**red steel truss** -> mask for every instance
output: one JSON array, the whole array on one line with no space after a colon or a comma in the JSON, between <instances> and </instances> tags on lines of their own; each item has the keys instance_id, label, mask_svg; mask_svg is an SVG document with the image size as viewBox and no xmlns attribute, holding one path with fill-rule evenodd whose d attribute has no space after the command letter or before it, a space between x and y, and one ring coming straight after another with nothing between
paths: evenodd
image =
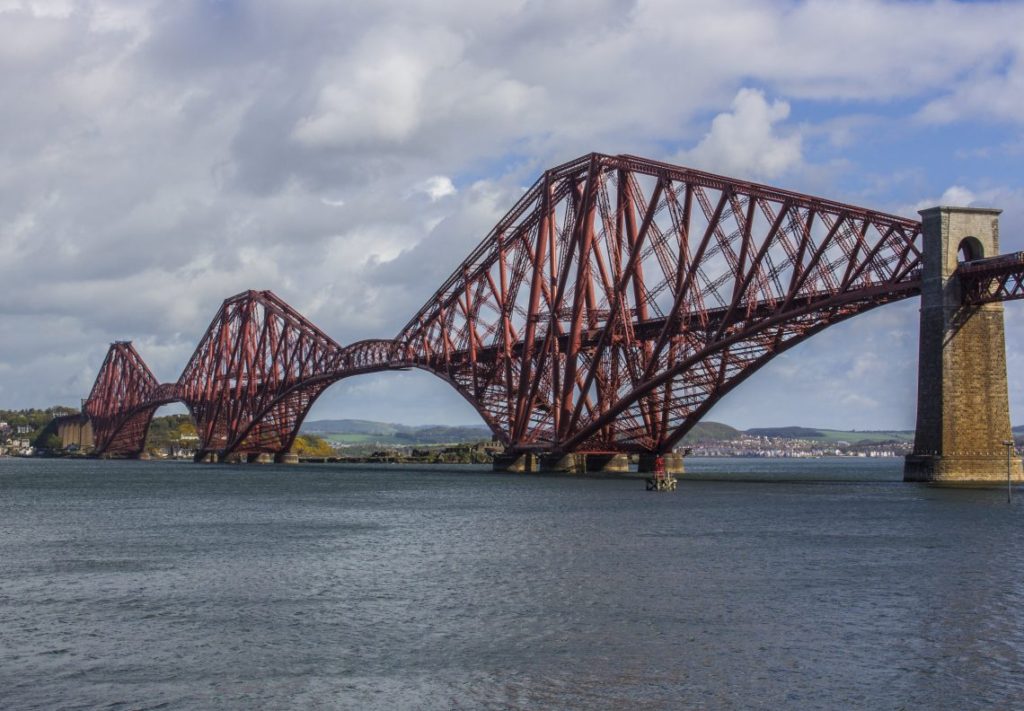
<instances>
[{"instance_id":1,"label":"red steel truss","mask_svg":"<svg viewBox=\"0 0 1024 711\"><path fill-rule=\"evenodd\" d=\"M136 455L142 452L148 428L153 415L159 404L154 402L160 384L130 342L116 342L111 345L88 399L84 403L83 410L92 423L95 451L100 452L115 452L128 455Z\"/></svg>"},{"instance_id":2,"label":"red steel truss","mask_svg":"<svg viewBox=\"0 0 1024 711\"><path fill-rule=\"evenodd\" d=\"M320 393L336 380L371 368L375 370L388 363L391 341L370 341L343 348L270 291L248 291L226 300L211 323L178 382L181 399L187 403L196 422L203 453L287 453L308 410Z\"/></svg>"},{"instance_id":3,"label":"red steel truss","mask_svg":"<svg viewBox=\"0 0 1024 711\"><path fill-rule=\"evenodd\" d=\"M957 272L960 282L963 301L968 304L977 305L999 301L1014 300L1024 298L1024 253L1016 253L977 260L959 265Z\"/></svg>"},{"instance_id":4,"label":"red steel truss","mask_svg":"<svg viewBox=\"0 0 1024 711\"><path fill-rule=\"evenodd\" d=\"M160 385L129 343L113 343L85 408L94 423L95 451L100 454L134 455L143 450L147 428L157 407L177 401L186 403L195 421L201 444L198 456L213 453L223 457L230 454L287 453L309 408L322 391L342 377L389 368L393 341L368 340L342 347L270 291L247 291L224 301L177 383Z\"/></svg>"},{"instance_id":5,"label":"red steel truss","mask_svg":"<svg viewBox=\"0 0 1024 711\"><path fill-rule=\"evenodd\" d=\"M445 375L480 411L486 422L511 448L556 451L669 451L714 403L773 356L828 325L878 305L919 293L920 223L820 199L634 157L593 154L547 171L396 338L404 354Z\"/></svg>"},{"instance_id":6,"label":"red steel truss","mask_svg":"<svg viewBox=\"0 0 1024 711\"><path fill-rule=\"evenodd\" d=\"M920 293L920 223L870 210L635 157L592 154L546 171L393 340L373 340L342 347L269 291L248 291L225 301L176 384L160 386L129 344L114 343L85 407L97 430L97 452L138 453L155 404L182 399L195 417L204 453L281 453L287 451L312 403L331 383L354 374L412 367L423 368L448 381L468 400L509 450L631 452L669 451L715 402L774 356L832 324L871 308ZM965 300L1006 299L1022 294L1023 265L980 268L964 266Z\"/></svg>"}]
</instances>

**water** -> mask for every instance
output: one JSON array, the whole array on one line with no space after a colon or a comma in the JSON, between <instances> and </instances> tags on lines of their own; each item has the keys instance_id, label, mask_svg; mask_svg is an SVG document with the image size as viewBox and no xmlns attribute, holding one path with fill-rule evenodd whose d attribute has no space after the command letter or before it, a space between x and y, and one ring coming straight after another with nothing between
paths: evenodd
<instances>
[{"instance_id":1,"label":"water","mask_svg":"<svg viewBox=\"0 0 1024 711\"><path fill-rule=\"evenodd\" d=\"M479 468L345 468L337 466L207 466L167 463L0 460L0 708L228 708L440 708L945 709L1020 708L1024 700L1024 559L1017 544L1024 527L1024 501L1007 506L1004 491L951 491L901 483L897 460L688 460L692 478L720 474L747 479L831 479L827 481L732 482L683 480L675 493L648 493L641 482L496 475Z\"/></svg>"}]
</instances>

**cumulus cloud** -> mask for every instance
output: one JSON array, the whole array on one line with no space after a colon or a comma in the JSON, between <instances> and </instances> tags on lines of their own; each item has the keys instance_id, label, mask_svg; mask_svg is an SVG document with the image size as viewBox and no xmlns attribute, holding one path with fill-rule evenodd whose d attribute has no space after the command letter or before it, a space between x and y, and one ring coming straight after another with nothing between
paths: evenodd
<instances>
[{"instance_id":1,"label":"cumulus cloud","mask_svg":"<svg viewBox=\"0 0 1024 711\"><path fill-rule=\"evenodd\" d=\"M960 185L952 185L945 189L939 198L929 197L923 198L915 203L912 207L905 208L902 212L915 215L918 211L937 206L966 207L974 206L978 198L972 190Z\"/></svg>"},{"instance_id":2,"label":"cumulus cloud","mask_svg":"<svg viewBox=\"0 0 1024 711\"><path fill-rule=\"evenodd\" d=\"M433 176L415 185L413 191L422 193L428 196L431 201L435 202L443 198L453 195L457 192L455 187L450 178L446 176Z\"/></svg>"},{"instance_id":3,"label":"cumulus cloud","mask_svg":"<svg viewBox=\"0 0 1024 711\"><path fill-rule=\"evenodd\" d=\"M777 132L777 125L789 117L791 107L784 101L778 100L768 103L763 91L745 88L739 91L732 102L732 111L718 114L711 123L711 129L694 149L682 154L681 160L703 168L741 177L773 178L801 164L801 136L793 132L783 136Z\"/></svg>"},{"instance_id":4,"label":"cumulus cloud","mask_svg":"<svg viewBox=\"0 0 1024 711\"><path fill-rule=\"evenodd\" d=\"M322 71L326 83L319 91L313 113L300 119L293 132L293 138L310 147L357 147L370 143L399 143L410 138L423 120L423 95L429 74L448 66L461 55L460 38L449 32L440 30L421 32L392 27L373 32L357 45L349 56Z\"/></svg>"},{"instance_id":5,"label":"cumulus cloud","mask_svg":"<svg viewBox=\"0 0 1024 711\"><path fill-rule=\"evenodd\" d=\"M963 120L991 119L1019 123L1024 122L1024 64L1019 57L1004 70L974 73L966 80L957 82L952 92L930 101L918 112L917 117L924 122L943 124Z\"/></svg>"}]
</instances>

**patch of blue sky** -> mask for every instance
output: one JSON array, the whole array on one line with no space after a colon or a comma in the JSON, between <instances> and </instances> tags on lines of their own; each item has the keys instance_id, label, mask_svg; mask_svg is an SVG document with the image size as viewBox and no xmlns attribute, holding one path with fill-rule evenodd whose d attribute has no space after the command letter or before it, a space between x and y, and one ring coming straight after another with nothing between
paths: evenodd
<instances>
[{"instance_id":1,"label":"patch of blue sky","mask_svg":"<svg viewBox=\"0 0 1024 711\"><path fill-rule=\"evenodd\" d=\"M856 102L790 101L791 112L787 125L802 127L805 162L816 165L840 160L849 166L842 171L841 189L871 196L873 185L883 184L887 200L913 201L941 193L953 184L984 185L1020 185L1020 154L1024 148L1020 129L1014 125L982 119L931 124L917 117L925 101L908 99L895 102Z\"/></svg>"}]
</instances>

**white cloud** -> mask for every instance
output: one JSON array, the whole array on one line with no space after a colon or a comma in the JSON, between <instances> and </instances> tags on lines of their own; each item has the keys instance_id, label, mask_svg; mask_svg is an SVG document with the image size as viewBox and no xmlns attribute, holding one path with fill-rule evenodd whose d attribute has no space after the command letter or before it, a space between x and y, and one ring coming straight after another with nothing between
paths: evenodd
<instances>
[{"instance_id":1,"label":"white cloud","mask_svg":"<svg viewBox=\"0 0 1024 711\"><path fill-rule=\"evenodd\" d=\"M457 60L462 51L460 38L444 30L410 31L398 27L369 34L345 60L331 64L323 73L328 82L320 89L313 114L300 119L293 132L295 138L308 147L357 147L378 142L399 143L411 137L423 121L424 93L431 72L444 69Z\"/></svg>"},{"instance_id":2,"label":"white cloud","mask_svg":"<svg viewBox=\"0 0 1024 711\"><path fill-rule=\"evenodd\" d=\"M954 84L952 91L929 102L918 112L917 117L924 122L942 124L964 120L991 119L1024 124L1024 62L1019 58L1003 71L993 71L978 73Z\"/></svg>"},{"instance_id":3,"label":"white cloud","mask_svg":"<svg viewBox=\"0 0 1024 711\"><path fill-rule=\"evenodd\" d=\"M976 199L974 193L962 186L954 185L945 190L939 202L940 205L958 206L963 207L970 206Z\"/></svg>"},{"instance_id":4,"label":"white cloud","mask_svg":"<svg viewBox=\"0 0 1024 711\"><path fill-rule=\"evenodd\" d=\"M978 199L977 195L969 189L960 185L952 185L945 189L939 198L923 198L910 207L905 208L902 212L906 214L916 214L918 211L937 206L964 207L969 207L974 205Z\"/></svg>"},{"instance_id":5,"label":"white cloud","mask_svg":"<svg viewBox=\"0 0 1024 711\"><path fill-rule=\"evenodd\" d=\"M710 130L695 148L681 156L681 160L712 171L742 177L756 177L773 178L801 164L801 138L795 131L783 136L777 132L777 126L790 115L790 104L779 100L768 103L763 91L744 88L739 91L733 100L731 112L718 114L712 121Z\"/></svg>"},{"instance_id":6,"label":"white cloud","mask_svg":"<svg viewBox=\"0 0 1024 711\"><path fill-rule=\"evenodd\" d=\"M457 191L450 178L446 176L433 176L415 185L414 190L428 196L432 202L434 202L448 196L454 195Z\"/></svg>"}]
</instances>

